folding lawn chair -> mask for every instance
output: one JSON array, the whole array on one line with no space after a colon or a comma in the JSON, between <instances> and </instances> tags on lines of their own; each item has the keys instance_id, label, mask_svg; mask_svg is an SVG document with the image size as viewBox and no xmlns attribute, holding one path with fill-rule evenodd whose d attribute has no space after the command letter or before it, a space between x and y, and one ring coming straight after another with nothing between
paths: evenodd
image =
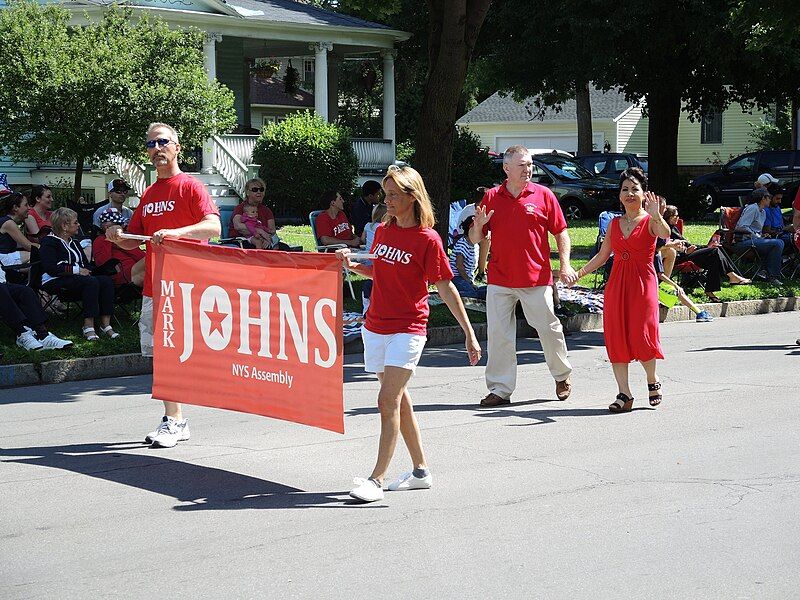
<instances>
[{"instance_id":1,"label":"folding lawn chair","mask_svg":"<svg viewBox=\"0 0 800 600\"><path fill-rule=\"evenodd\" d=\"M590 259L598 253L606 236L612 220L617 217L623 214L618 211L602 211L598 217L598 233L593 250L590 255ZM595 272L594 284L593 285L594 289L602 289L605 285L610 274L611 268L613 264L613 254L601 269L597 269ZM597 280L602 277L599 285Z\"/></svg>"},{"instance_id":2,"label":"folding lawn chair","mask_svg":"<svg viewBox=\"0 0 800 600\"><path fill-rule=\"evenodd\" d=\"M728 254L742 276L750 278L762 269L762 259L755 246L750 245L743 248L735 246L735 229L742 212L742 207L720 207L719 228L723 248Z\"/></svg>"},{"instance_id":3,"label":"folding lawn chair","mask_svg":"<svg viewBox=\"0 0 800 600\"><path fill-rule=\"evenodd\" d=\"M334 252L338 249L347 248L347 244L335 244L327 245L321 244L316 232L316 218L324 211L320 210L314 210L309 215L309 221L317 252ZM344 268L344 275L351 293L351 297L355 300L356 298L349 270Z\"/></svg>"}]
</instances>

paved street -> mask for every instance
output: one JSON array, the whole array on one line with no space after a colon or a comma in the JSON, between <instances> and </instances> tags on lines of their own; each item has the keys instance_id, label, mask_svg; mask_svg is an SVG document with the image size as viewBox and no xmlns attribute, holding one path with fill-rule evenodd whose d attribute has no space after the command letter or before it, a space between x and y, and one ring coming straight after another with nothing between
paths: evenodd
<instances>
[{"instance_id":1,"label":"paved street","mask_svg":"<svg viewBox=\"0 0 800 600\"><path fill-rule=\"evenodd\" d=\"M151 450L139 441L160 419L160 405L149 398L150 377L110 379L0 391L0 597L7 598L594 598L791 598L800 590L800 434L796 380L800 358L800 315L781 314L720 319L711 324L673 323L662 326L664 402L656 411L649 408L642 369L634 368L636 401L633 413L613 416L605 409L617 393L599 332L579 333L567 338L574 367L572 398L558 403L537 340L521 340L519 383L512 407L478 411L475 403L485 392L482 367L468 368L462 347L428 349L411 386L434 479L433 490L387 493L385 502L360 507L347 500L352 477L370 473L377 446L376 382L362 372L360 355L345 358L346 436L255 416L188 406L193 438L170 450ZM410 465L401 445L390 472L395 475Z\"/></svg>"}]
</instances>

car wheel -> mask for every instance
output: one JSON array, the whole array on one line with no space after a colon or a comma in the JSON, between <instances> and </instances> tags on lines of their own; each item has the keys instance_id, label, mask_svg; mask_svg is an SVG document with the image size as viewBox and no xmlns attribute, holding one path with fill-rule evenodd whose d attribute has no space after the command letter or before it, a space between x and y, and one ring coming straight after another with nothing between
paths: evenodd
<instances>
[{"instance_id":1,"label":"car wheel","mask_svg":"<svg viewBox=\"0 0 800 600\"><path fill-rule=\"evenodd\" d=\"M583 204L579 201L575 199L565 199L562 204L562 210L566 219L569 220L579 220L584 218L587 216L587 212Z\"/></svg>"},{"instance_id":2,"label":"car wheel","mask_svg":"<svg viewBox=\"0 0 800 600\"><path fill-rule=\"evenodd\" d=\"M708 186L702 186L696 190L698 204L697 205L699 215L712 211L717 204L716 193L714 189Z\"/></svg>"}]
</instances>

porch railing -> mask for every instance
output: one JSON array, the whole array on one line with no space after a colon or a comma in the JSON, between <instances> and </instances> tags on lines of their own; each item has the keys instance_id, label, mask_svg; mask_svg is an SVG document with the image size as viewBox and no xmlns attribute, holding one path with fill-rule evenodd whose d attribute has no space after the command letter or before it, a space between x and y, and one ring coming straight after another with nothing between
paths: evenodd
<instances>
[{"instance_id":1,"label":"porch railing","mask_svg":"<svg viewBox=\"0 0 800 600\"><path fill-rule=\"evenodd\" d=\"M118 155L112 155L109 160L114 167L116 172L130 185L135 192L137 196L141 196L148 185L145 166L134 162L128 159Z\"/></svg>"},{"instance_id":2,"label":"porch railing","mask_svg":"<svg viewBox=\"0 0 800 600\"><path fill-rule=\"evenodd\" d=\"M255 135L245 135L228 134L218 136L219 140L225 145L233 156L246 165L253 163L253 151L259 136Z\"/></svg>"},{"instance_id":3,"label":"porch railing","mask_svg":"<svg viewBox=\"0 0 800 600\"><path fill-rule=\"evenodd\" d=\"M230 186L241 198L245 198L245 186L247 181L251 178L257 176L258 169L258 165L250 164L250 159L246 162L240 159L238 155L246 148L241 144L238 145L238 152L228 146L224 141L222 136L213 136L215 146L214 157L214 168L227 182ZM237 138L246 137L256 137L254 136L224 136Z\"/></svg>"},{"instance_id":4,"label":"porch railing","mask_svg":"<svg viewBox=\"0 0 800 600\"><path fill-rule=\"evenodd\" d=\"M355 138L350 141L358 158L359 169L363 171L375 171L382 172L395 161L395 149L392 140L385 139Z\"/></svg>"}]
</instances>

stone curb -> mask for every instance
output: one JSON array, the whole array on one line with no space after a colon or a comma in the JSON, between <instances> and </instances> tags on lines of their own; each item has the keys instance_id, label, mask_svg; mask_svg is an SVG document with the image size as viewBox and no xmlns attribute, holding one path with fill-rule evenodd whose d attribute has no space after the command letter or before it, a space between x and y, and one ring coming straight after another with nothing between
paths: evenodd
<instances>
[{"instance_id":1,"label":"stone curb","mask_svg":"<svg viewBox=\"0 0 800 600\"><path fill-rule=\"evenodd\" d=\"M152 373L152 358L133 353L109 356L48 361L39 364L0 365L0 388L64 382ZM800 301L795 297L780 298L704 304L698 305L715 317L741 316L800 310ZM602 330L602 314L582 313L563 320L565 332L589 331ZM463 342L463 334L459 326L431 328L428 333L427 347L444 346ZM695 317L685 306L677 306L671 309L661 308L660 322L692 321ZM344 345L344 354L357 354L363 352L362 340L358 338ZM531 337L535 331L523 320L517 320L517 337ZM478 323L473 326L478 340L483 341L487 335L487 323Z\"/></svg>"}]
</instances>

